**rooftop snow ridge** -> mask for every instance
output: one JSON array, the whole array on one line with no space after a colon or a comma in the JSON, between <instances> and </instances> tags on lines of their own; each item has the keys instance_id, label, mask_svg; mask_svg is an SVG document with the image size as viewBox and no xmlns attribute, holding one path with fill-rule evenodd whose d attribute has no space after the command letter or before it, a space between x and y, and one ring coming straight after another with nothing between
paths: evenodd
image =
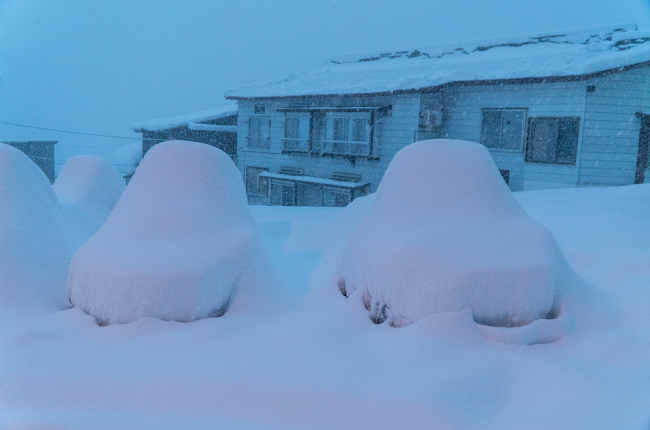
<instances>
[{"instance_id":1,"label":"rooftop snow ridge","mask_svg":"<svg viewBox=\"0 0 650 430\"><path fill-rule=\"evenodd\" d=\"M484 40L474 40L425 46L417 48L396 50L392 52L352 54L331 58L328 62L337 64L359 62L377 61L386 58L414 58L418 57L433 58L441 58L448 55L467 54L474 52L480 52L501 47L517 47L540 43L581 44L586 45L596 43L615 41L614 46L620 49L629 49L626 42L643 38L650 39L650 31L637 32L637 25L633 23L625 24L591 27L569 30L555 34L521 35L507 36ZM643 36L635 36L635 33L643 33Z\"/></svg>"},{"instance_id":2,"label":"rooftop snow ridge","mask_svg":"<svg viewBox=\"0 0 650 430\"><path fill-rule=\"evenodd\" d=\"M238 114L238 107L234 104L229 104L208 110L190 113L173 117L161 118L138 122L133 125L133 129L137 131L139 130L156 131L187 125L192 122L197 123L222 118Z\"/></svg>"},{"instance_id":3,"label":"rooftop snow ridge","mask_svg":"<svg viewBox=\"0 0 650 430\"><path fill-rule=\"evenodd\" d=\"M650 65L650 31L638 31L635 23L588 28L544 34L511 36L485 40L457 42L418 48L350 55L332 59L312 70L298 73L285 78L247 85L226 91L224 95L227 99L246 99L284 97L306 97L326 95L391 94L404 91L408 92L434 88L453 83L479 82L530 79L544 80L548 78L565 77L569 79L607 71L623 71L626 67Z\"/></svg>"}]
</instances>

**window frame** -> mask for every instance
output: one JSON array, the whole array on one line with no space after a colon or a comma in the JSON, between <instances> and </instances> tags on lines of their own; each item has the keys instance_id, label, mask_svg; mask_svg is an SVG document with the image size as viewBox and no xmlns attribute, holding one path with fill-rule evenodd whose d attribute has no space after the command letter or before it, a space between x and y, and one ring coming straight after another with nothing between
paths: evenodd
<instances>
[{"instance_id":1,"label":"window frame","mask_svg":"<svg viewBox=\"0 0 650 430\"><path fill-rule=\"evenodd\" d=\"M481 129L479 139L480 144L484 146L491 151L500 151L508 153L521 153L525 151L527 141L528 125L528 108L520 107L509 107L507 108L481 108ZM502 148L503 136L503 111L519 111L523 112L521 139L520 145L518 149L512 149ZM498 147L489 147L483 143L484 130L483 125L484 112L488 112L488 111L501 113L501 119L499 127L499 138Z\"/></svg>"},{"instance_id":2,"label":"window frame","mask_svg":"<svg viewBox=\"0 0 650 430\"><path fill-rule=\"evenodd\" d=\"M273 178L270 178L269 185L269 205L276 206L296 206L296 194L297 190L296 181L292 181ZM288 205L283 204L284 202L284 195L283 188L285 187L292 187L293 201ZM278 204L272 202L272 191L273 186L280 187L280 203Z\"/></svg>"},{"instance_id":3,"label":"window frame","mask_svg":"<svg viewBox=\"0 0 650 430\"><path fill-rule=\"evenodd\" d=\"M376 120L375 116L373 112L334 112L327 112L323 118L321 136L320 141L323 154L348 157L373 157L374 128ZM351 123L356 120L362 120L364 139L363 141L351 140L354 133L354 129ZM334 136L337 122L342 123L343 127L344 139L334 139ZM365 146L363 153L353 153L352 149L353 145ZM345 151L334 151L334 145L344 145ZM330 131L330 127L332 136L328 139ZM331 122L331 127L328 123Z\"/></svg>"},{"instance_id":4,"label":"window frame","mask_svg":"<svg viewBox=\"0 0 650 430\"><path fill-rule=\"evenodd\" d=\"M260 188L259 184L260 180L259 174L263 172L269 172L269 168L267 167L250 166L246 166L246 178L245 182L247 195L264 196L269 194L269 182L268 178L263 178L266 182L266 192L259 192ZM249 178L249 169L257 169L259 172L255 176L256 188L257 192L253 192L248 190Z\"/></svg>"},{"instance_id":5,"label":"window frame","mask_svg":"<svg viewBox=\"0 0 650 430\"><path fill-rule=\"evenodd\" d=\"M312 147L313 121L311 113L297 112L286 112L283 121L282 151L285 152L308 153L312 152ZM298 128L298 134L300 134L300 121L307 120L307 138L291 138L287 137L287 127L289 119L296 119L299 121ZM286 146L288 142L295 142L295 148ZM306 144L301 145L301 141Z\"/></svg>"},{"instance_id":6,"label":"window frame","mask_svg":"<svg viewBox=\"0 0 650 430\"><path fill-rule=\"evenodd\" d=\"M247 143L247 147L255 149L270 149L271 125L271 118L268 114L264 116L253 116L249 117L248 121L247 136L246 135ZM266 120L268 123L268 134L266 138L262 137L257 137L251 136L251 121L258 121L262 121ZM251 143L254 139L260 142L265 142L265 145L251 145Z\"/></svg>"},{"instance_id":7,"label":"window frame","mask_svg":"<svg viewBox=\"0 0 650 430\"><path fill-rule=\"evenodd\" d=\"M322 198L324 207L345 207L351 203L354 199L352 190L342 187L323 185L323 194ZM341 196L345 196L347 201L345 205L341 206L336 206L336 195ZM333 198L334 205L330 206L325 206L326 197L324 193L331 193Z\"/></svg>"},{"instance_id":8,"label":"window frame","mask_svg":"<svg viewBox=\"0 0 650 430\"><path fill-rule=\"evenodd\" d=\"M537 116L535 117L529 117L527 121L526 147L525 149L524 158L526 163L537 164L572 166L577 166L577 158L578 148L580 141L580 137L581 117L577 116ZM533 122L539 120L557 120L558 134L557 140L555 143L555 161L540 161L531 159L533 149L531 145L532 134L534 130ZM572 150L572 161L565 162L561 161L558 161L558 151L560 140L560 124L562 120L571 120L576 122L576 127L575 141Z\"/></svg>"}]
</instances>

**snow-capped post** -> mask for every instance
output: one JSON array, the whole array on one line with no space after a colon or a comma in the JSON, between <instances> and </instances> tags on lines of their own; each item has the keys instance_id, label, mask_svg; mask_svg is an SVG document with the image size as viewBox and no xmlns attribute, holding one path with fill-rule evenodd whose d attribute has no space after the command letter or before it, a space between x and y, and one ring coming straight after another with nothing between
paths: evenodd
<instances>
[{"instance_id":1,"label":"snow-capped post","mask_svg":"<svg viewBox=\"0 0 650 430\"><path fill-rule=\"evenodd\" d=\"M493 326L521 326L538 319L553 317L559 310L558 292L569 267L552 234L525 213L508 188L485 147L471 142L440 139L414 143L401 150L391 162L374 197L374 203L363 223L351 237L344 252L339 272L339 287L344 295L360 294L375 323L387 321L395 328L408 325L427 315L470 308L477 323Z\"/></svg>"},{"instance_id":2,"label":"snow-capped post","mask_svg":"<svg viewBox=\"0 0 650 430\"><path fill-rule=\"evenodd\" d=\"M224 315L236 295L257 281L252 281L266 263L266 256L262 250L255 224L249 209L241 175L226 153L211 146L195 142L171 141L156 145L148 151L117 205L102 228L78 250L71 264L68 281L71 302L96 318L100 324L129 323L143 317L153 317L165 320L188 321Z\"/></svg>"}]
</instances>

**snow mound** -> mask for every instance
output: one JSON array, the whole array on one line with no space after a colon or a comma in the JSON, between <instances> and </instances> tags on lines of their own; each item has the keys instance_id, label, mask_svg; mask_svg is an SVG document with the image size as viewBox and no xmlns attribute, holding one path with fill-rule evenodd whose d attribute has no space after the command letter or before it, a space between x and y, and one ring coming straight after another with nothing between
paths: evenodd
<instances>
[{"instance_id":1,"label":"snow mound","mask_svg":"<svg viewBox=\"0 0 650 430\"><path fill-rule=\"evenodd\" d=\"M48 179L39 167L22 152L8 145L0 143L0 263L0 300L3 305L31 305L44 304L50 307L60 307L67 304L65 285L69 263L74 251L69 239L70 233L66 217Z\"/></svg>"},{"instance_id":2,"label":"snow mound","mask_svg":"<svg viewBox=\"0 0 650 430\"><path fill-rule=\"evenodd\" d=\"M241 175L225 152L204 144L184 141L169 141L154 146L146 155L118 203L101 229L78 250L71 264L68 281L71 302L104 323L128 323L147 316L166 320L187 321L223 315L240 289L246 294L261 268L267 261L261 247L256 227L249 209Z\"/></svg>"},{"instance_id":3,"label":"snow mound","mask_svg":"<svg viewBox=\"0 0 650 430\"><path fill-rule=\"evenodd\" d=\"M363 222L347 243L339 271L339 288L348 297L358 290L375 323L387 321L394 327L409 325L427 315L470 308L477 323L492 326L522 326L535 320L550 317L558 312L556 293L568 266L552 234L528 216L515 199L500 175L487 149L473 142L441 139L414 143L401 150L391 162L374 196L374 202Z\"/></svg>"},{"instance_id":4,"label":"snow mound","mask_svg":"<svg viewBox=\"0 0 650 430\"><path fill-rule=\"evenodd\" d=\"M55 182L52 186L57 197L62 203L72 205L84 212L98 212L105 219L116 204L125 188L124 180L112 164L100 157L87 155L72 156L63 166Z\"/></svg>"},{"instance_id":5,"label":"snow mound","mask_svg":"<svg viewBox=\"0 0 650 430\"><path fill-rule=\"evenodd\" d=\"M135 142L137 143L130 144L117 149L110 158L111 163L115 166L117 170L123 174L133 173L136 169L142 159L142 142Z\"/></svg>"}]
</instances>

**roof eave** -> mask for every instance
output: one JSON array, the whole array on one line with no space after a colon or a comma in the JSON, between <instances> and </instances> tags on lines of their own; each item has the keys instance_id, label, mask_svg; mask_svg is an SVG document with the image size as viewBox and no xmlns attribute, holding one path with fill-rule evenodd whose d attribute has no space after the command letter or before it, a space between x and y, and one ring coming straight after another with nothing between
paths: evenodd
<instances>
[{"instance_id":1,"label":"roof eave","mask_svg":"<svg viewBox=\"0 0 650 430\"><path fill-rule=\"evenodd\" d=\"M384 96L419 93L429 93L436 92L445 87L464 86L499 85L511 84L544 83L581 81L623 72L643 67L650 66L650 61L647 61L630 65L617 67L596 72L577 75L559 75L543 77L527 77L503 79L476 80L460 81L452 81L441 85L425 87L414 89L377 92L355 93L319 94L291 95L275 96L256 96L250 97L229 95L224 98L231 100L252 100L275 99L284 99L334 97L348 96L353 97L365 96L363 97Z\"/></svg>"}]
</instances>

